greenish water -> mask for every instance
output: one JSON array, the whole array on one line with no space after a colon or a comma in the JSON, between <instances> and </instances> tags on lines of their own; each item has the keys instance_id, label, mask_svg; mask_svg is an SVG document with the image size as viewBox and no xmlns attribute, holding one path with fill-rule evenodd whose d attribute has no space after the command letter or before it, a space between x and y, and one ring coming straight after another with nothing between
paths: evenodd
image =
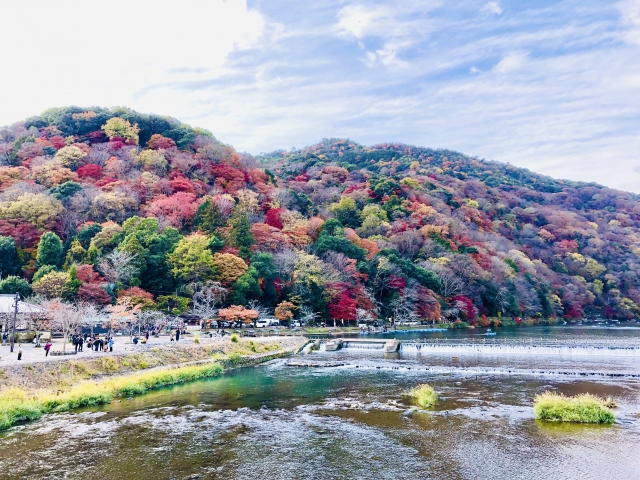
<instances>
[{"instance_id":1,"label":"greenish water","mask_svg":"<svg viewBox=\"0 0 640 480\"><path fill-rule=\"evenodd\" d=\"M283 360L264 366L234 371L222 377L160 390L146 395L72 413L46 416L39 421L14 428L0 435L0 478L40 478L165 479L184 478L257 479L387 479L412 478L469 479L636 479L640 477L640 381L631 375L640 372L635 358L566 359L553 357L431 356L401 356L387 359L379 352L346 351L335 353L318 353L302 358L316 367L293 367ZM614 426L556 425L538 422L533 418L532 398L548 388L568 394L587 392L613 396L619 404L617 422ZM404 392L419 383L431 383L443 398L431 411L410 414ZM580 378L559 374L557 370L627 372L623 377ZM342 367L323 367L328 361L341 363Z\"/></svg>"}]
</instances>

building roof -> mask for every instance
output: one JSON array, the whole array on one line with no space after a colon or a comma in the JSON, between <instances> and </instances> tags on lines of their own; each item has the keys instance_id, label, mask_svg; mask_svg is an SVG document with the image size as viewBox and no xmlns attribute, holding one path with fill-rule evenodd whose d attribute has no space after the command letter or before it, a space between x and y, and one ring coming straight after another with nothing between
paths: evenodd
<instances>
[{"instance_id":1,"label":"building roof","mask_svg":"<svg viewBox=\"0 0 640 480\"><path fill-rule=\"evenodd\" d=\"M10 294L0 294L0 314L10 314L14 312L14 300L15 296ZM39 306L28 303L19 300L18 309L18 313L43 313L45 310Z\"/></svg>"}]
</instances>

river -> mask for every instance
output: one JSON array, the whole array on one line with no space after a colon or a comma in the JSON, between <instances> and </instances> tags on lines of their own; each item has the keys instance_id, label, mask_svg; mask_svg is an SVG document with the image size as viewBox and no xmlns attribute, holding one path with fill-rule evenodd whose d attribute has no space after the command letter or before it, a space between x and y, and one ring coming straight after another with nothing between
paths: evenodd
<instances>
[{"instance_id":1,"label":"river","mask_svg":"<svg viewBox=\"0 0 640 480\"><path fill-rule=\"evenodd\" d=\"M49 415L34 423L18 426L0 435L0 478L43 478L160 479L189 478L251 479L387 479L410 478L472 479L640 479L640 356L514 354L497 352L427 353L409 350L390 356L377 349L349 348L338 352L319 352L289 360L278 360L259 367L236 370L217 378L159 390L145 395L71 413ZM618 404L616 424L608 426L552 424L535 421L531 404L536 394L549 389L569 394L587 392L614 397ZM640 344L640 330L544 327L498 332L497 337L520 343L543 337L577 344L591 344L599 338ZM403 392L420 383L430 383L441 394L441 401L431 411L411 413ZM469 333L422 332L413 336L415 342L430 342L434 335L457 336ZM310 366L288 366L291 362Z\"/></svg>"}]
</instances>

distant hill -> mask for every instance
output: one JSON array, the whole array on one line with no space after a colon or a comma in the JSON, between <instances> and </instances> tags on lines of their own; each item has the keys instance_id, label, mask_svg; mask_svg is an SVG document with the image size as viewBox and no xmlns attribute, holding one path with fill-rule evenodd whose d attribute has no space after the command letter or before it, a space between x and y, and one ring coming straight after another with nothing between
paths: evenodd
<instances>
[{"instance_id":1,"label":"distant hill","mask_svg":"<svg viewBox=\"0 0 640 480\"><path fill-rule=\"evenodd\" d=\"M203 289L218 289L218 307L249 304L270 308L280 305L279 315L324 319L386 318L489 323L488 317L527 319L578 318L588 314L627 319L639 314L640 203L637 195L589 183L558 180L506 164L485 161L455 152L399 144L359 145L346 139L328 139L302 150L274 152L257 157L237 152L204 129L193 128L170 117L143 114L124 108L68 108L52 109L0 131L0 293L20 292L87 300L107 306L125 297L141 307L177 313L196 308Z\"/></svg>"}]
</instances>

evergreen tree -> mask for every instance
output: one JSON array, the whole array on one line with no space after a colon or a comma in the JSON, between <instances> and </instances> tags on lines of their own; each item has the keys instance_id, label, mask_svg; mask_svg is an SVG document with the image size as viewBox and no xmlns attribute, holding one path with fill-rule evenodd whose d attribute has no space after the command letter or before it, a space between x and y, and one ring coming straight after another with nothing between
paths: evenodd
<instances>
[{"instance_id":1,"label":"evergreen tree","mask_svg":"<svg viewBox=\"0 0 640 480\"><path fill-rule=\"evenodd\" d=\"M204 202L203 202L197 210L193 221L193 225L202 232L209 234L213 234L219 227L224 226L224 220L218 208L211 198L209 198Z\"/></svg>"},{"instance_id":2,"label":"evergreen tree","mask_svg":"<svg viewBox=\"0 0 640 480\"><path fill-rule=\"evenodd\" d=\"M79 289L82 285L82 282L78 279L76 266L74 263L69 270L68 279L65 285L63 293L63 298L67 300L72 300L77 294Z\"/></svg>"},{"instance_id":3,"label":"evergreen tree","mask_svg":"<svg viewBox=\"0 0 640 480\"><path fill-rule=\"evenodd\" d=\"M251 265L246 272L236 280L236 281L233 285L233 292L232 303L236 305L245 305L250 300L259 298L261 291L258 279L258 271Z\"/></svg>"},{"instance_id":4,"label":"evergreen tree","mask_svg":"<svg viewBox=\"0 0 640 480\"><path fill-rule=\"evenodd\" d=\"M28 297L31 293L31 288L28 282L20 277L14 276L9 276L0 281L0 294L12 294L19 293L22 299Z\"/></svg>"},{"instance_id":5,"label":"evergreen tree","mask_svg":"<svg viewBox=\"0 0 640 480\"><path fill-rule=\"evenodd\" d=\"M52 265L44 265L37 270L33 276L32 281L32 282L36 282L46 275L52 272L57 271L58 271L58 268Z\"/></svg>"},{"instance_id":6,"label":"evergreen tree","mask_svg":"<svg viewBox=\"0 0 640 480\"><path fill-rule=\"evenodd\" d=\"M61 240L54 232L46 232L41 236L39 244L38 243L36 262L39 267L46 265L51 265L56 267L60 266L63 260L63 245Z\"/></svg>"},{"instance_id":7,"label":"evergreen tree","mask_svg":"<svg viewBox=\"0 0 640 480\"><path fill-rule=\"evenodd\" d=\"M275 267L273 264L273 255L268 253L258 252L251 257L251 267L255 269L258 273L258 278L262 279L263 289L261 298L266 305L274 305L276 300L277 294L274 282L277 274Z\"/></svg>"},{"instance_id":8,"label":"evergreen tree","mask_svg":"<svg viewBox=\"0 0 640 480\"><path fill-rule=\"evenodd\" d=\"M98 233L102 231L102 227L98 224L94 223L93 224L87 225L83 227L78 231L77 238L84 249L90 249L90 243L92 238Z\"/></svg>"},{"instance_id":9,"label":"evergreen tree","mask_svg":"<svg viewBox=\"0 0 640 480\"><path fill-rule=\"evenodd\" d=\"M233 214L229 222L232 227L230 238L231 244L239 249L239 255L244 259L249 258L251 253L250 248L254 243L255 239L250 229L251 225L245 211L241 209L236 209Z\"/></svg>"},{"instance_id":10,"label":"evergreen tree","mask_svg":"<svg viewBox=\"0 0 640 480\"><path fill-rule=\"evenodd\" d=\"M0 278L8 276L18 272L20 268L20 262L17 254L15 242L12 237L0 236Z\"/></svg>"}]
</instances>

